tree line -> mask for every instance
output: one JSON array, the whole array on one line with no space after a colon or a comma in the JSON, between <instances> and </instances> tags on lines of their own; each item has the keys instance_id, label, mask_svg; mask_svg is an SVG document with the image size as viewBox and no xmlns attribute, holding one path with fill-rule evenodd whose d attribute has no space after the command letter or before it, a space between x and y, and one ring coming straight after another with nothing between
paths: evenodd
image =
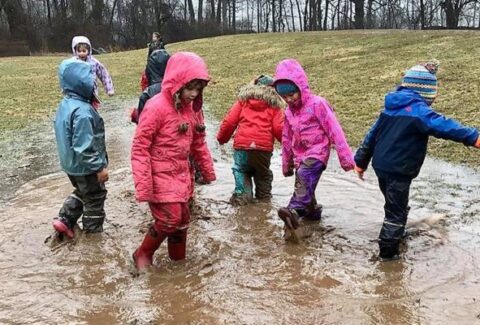
<instances>
[{"instance_id":1,"label":"tree line","mask_svg":"<svg viewBox=\"0 0 480 325\"><path fill-rule=\"evenodd\" d=\"M71 37L77 34L88 35L97 46L122 49L144 47L153 31L160 31L166 43L223 34L330 30L347 29L392 29L473 28L480 29L480 0L0 0L0 40L23 40L32 51L64 51L69 48Z\"/></svg>"}]
</instances>

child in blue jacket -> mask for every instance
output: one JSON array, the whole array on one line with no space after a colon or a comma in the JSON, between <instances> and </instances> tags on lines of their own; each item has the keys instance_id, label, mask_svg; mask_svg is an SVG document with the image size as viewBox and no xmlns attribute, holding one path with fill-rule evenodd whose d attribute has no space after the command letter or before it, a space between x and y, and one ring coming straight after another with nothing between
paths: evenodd
<instances>
[{"instance_id":1,"label":"child in blue jacket","mask_svg":"<svg viewBox=\"0 0 480 325\"><path fill-rule=\"evenodd\" d=\"M64 97L57 110L54 123L57 145L61 166L66 173L75 190L66 198L59 213L59 218L54 221L53 226L56 231L70 238L74 237L74 228L79 218L83 215L82 223L84 231L91 232L102 232L105 215L104 204L107 192L104 183L108 180L107 161L107 155L105 141L105 132L103 119L92 105L95 95L94 91L95 75L92 71L92 66L86 62L72 58L63 61L60 65L58 74Z\"/></svg>"},{"instance_id":2,"label":"child in blue jacket","mask_svg":"<svg viewBox=\"0 0 480 325\"><path fill-rule=\"evenodd\" d=\"M404 235L409 209L408 203L410 186L413 179L417 177L425 158L429 136L460 142L467 146L473 146L480 148L479 133L477 129L464 126L455 120L447 118L431 109L432 104L436 97L438 84L436 74L438 67L438 62L434 61L414 66L408 70L402 79L401 85L394 91L387 94L385 98L385 107L380 116L367 134L363 142L355 154L356 171L363 180L363 174L372 158L372 165L377 176L380 189L385 198L385 219L379 237L379 255L382 260L386 260L398 258L400 242Z\"/></svg>"}]
</instances>

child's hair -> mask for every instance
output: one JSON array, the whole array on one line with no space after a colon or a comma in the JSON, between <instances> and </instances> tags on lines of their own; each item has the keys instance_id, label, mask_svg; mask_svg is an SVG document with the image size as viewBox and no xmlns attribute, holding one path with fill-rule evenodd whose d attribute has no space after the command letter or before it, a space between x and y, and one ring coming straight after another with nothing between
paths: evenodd
<instances>
[{"instance_id":1,"label":"child's hair","mask_svg":"<svg viewBox=\"0 0 480 325\"><path fill-rule=\"evenodd\" d=\"M208 82L207 80L197 79L193 79L182 87L182 89L184 88L189 90L198 89L201 91L207 86Z\"/></svg>"},{"instance_id":2,"label":"child's hair","mask_svg":"<svg viewBox=\"0 0 480 325\"><path fill-rule=\"evenodd\" d=\"M160 38L160 36L161 36L159 32L153 32L152 35L158 38Z\"/></svg>"},{"instance_id":3,"label":"child's hair","mask_svg":"<svg viewBox=\"0 0 480 325\"><path fill-rule=\"evenodd\" d=\"M90 48L88 44L86 43L80 43L75 46L75 50L77 51L85 49L88 51L90 50Z\"/></svg>"},{"instance_id":4,"label":"child's hair","mask_svg":"<svg viewBox=\"0 0 480 325\"><path fill-rule=\"evenodd\" d=\"M174 100L175 106L178 110L182 105L181 100L181 93L183 89L191 90L198 89L201 93L206 86L207 86L208 82L207 80L197 79L193 79L182 87L183 88L180 88L178 92L174 94Z\"/></svg>"}]
</instances>

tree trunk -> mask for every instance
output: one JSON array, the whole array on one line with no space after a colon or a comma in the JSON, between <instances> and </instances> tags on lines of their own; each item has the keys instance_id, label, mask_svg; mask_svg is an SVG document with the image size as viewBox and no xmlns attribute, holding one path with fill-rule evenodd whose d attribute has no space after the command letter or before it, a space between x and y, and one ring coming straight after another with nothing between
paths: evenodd
<instances>
[{"instance_id":1,"label":"tree trunk","mask_svg":"<svg viewBox=\"0 0 480 325\"><path fill-rule=\"evenodd\" d=\"M365 28L364 23L364 10L365 0L350 0L354 3L355 7L354 25L355 29L363 29Z\"/></svg>"},{"instance_id":2,"label":"tree trunk","mask_svg":"<svg viewBox=\"0 0 480 325\"><path fill-rule=\"evenodd\" d=\"M235 34L236 30L236 0L231 0L232 12L232 28Z\"/></svg>"},{"instance_id":3,"label":"tree trunk","mask_svg":"<svg viewBox=\"0 0 480 325\"><path fill-rule=\"evenodd\" d=\"M290 7L291 19L293 32L296 32L295 19L294 9L293 0L289 0Z\"/></svg>"},{"instance_id":4,"label":"tree trunk","mask_svg":"<svg viewBox=\"0 0 480 325\"><path fill-rule=\"evenodd\" d=\"M425 29L425 5L424 0L419 0L420 4L420 14L419 12L420 18L421 28L422 30Z\"/></svg>"},{"instance_id":5,"label":"tree trunk","mask_svg":"<svg viewBox=\"0 0 480 325\"><path fill-rule=\"evenodd\" d=\"M271 0L271 4L272 20L272 30L273 32L277 32L277 28L276 11L276 0Z\"/></svg>"},{"instance_id":6,"label":"tree trunk","mask_svg":"<svg viewBox=\"0 0 480 325\"><path fill-rule=\"evenodd\" d=\"M50 31L51 31L52 25L51 11L50 0L45 0L47 8L47 12L48 26Z\"/></svg>"},{"instance_id":7,"label":"tree trunk","mask_svg":"<svg viewBox=\"0 0 480 325\"><path fill-rule=\"evenodd\" d=\"M283 24L283 13L284 9L283 0L277 0L279 1L278 12L278 26L277 30L283 32L282 28Z\"/></svg>"},{"instance_id":8,"label":"tree trunk","mask_svg":"<svg viewBox=\"0 0 480 325\"><path fill-rule=\"evenodd\" d=\"M258 0L256 1L257 5L257 33L260 33L261 31L261 8L260 1Z\"/></svg>"},{"instance_id":9,"label":"tree trunk","mask_svg":"<svg viewBox=\"0 0 480 325\"><path fill-rule=\"evenodd\" d=\"M92 18L95 25L102 25L103 15L103 13L105 5L103 0L92 0Z\"/></svg>"},{"instance_id":10,"label":"tree trunk","mask_svg":"<svg viewBox=\"0 0 480 325\"><path fill-rule=\"evenodd\" d=\"M215 21L216 16L215 13L215 0L210 0L210 19L212 22Z\"/></svg>"},{"instance_id":11,"label":"tree trunk","mask_svg":"<svg viewBox=\"0 0 480 325\"><path fill-rule=\"evenodd\" d=\"M330 0L326 0L325 7L325 12L323 24L323 30L325 30L326 31L328 27L327 22L328 24L328 16Z\"/></svg>"},{"instance_id":12,"label":"tree trunk","mask_svg":"<svg viewBox=\"0 0 480 325\"><path fill-rule=\"evenodd\" d=\"M198 17L198 21L200 24L203 20L203 0L198 0L198 14L197 12Z\"/></svg>"},{"instance_id":13,"label":"tree trunk","mask_svg":"<svg viewBox=\"0 0 480 325\"><path fill-rule=\"evenodd\" d=\"M301 27L303 27L302 16L301 8L300 5L299 0L296 0L297 12L298 12L299 22L299 30L301 31L305 30Z\"/></svg>"},{"instance_id":14,"label":"tree trunk","mask_svg":"<svg viewBox=\"0 0 480 325\"><path fill-rule=\"evenodd\" d=\"M305 2L303 14L303 18L304 22L303 29L305 31L309 30L309 9L308 11L309 6L309 2L314 0L306 0Z\"/></svg>"},{"instance_id":15,"label":"tree trunk","mask_svg":"<svg viewBox=\"0 0 480 325\"><path fill-rule=\"evenodd\" d=\"M222 22L223 14L223 0L217 0L217 8L216 17L217 25L220 26Z\"/></svg>"},{"instance_id":16,"label":"tree trunk","mask_svg":"<svg viewBox=\"0 0 480 325\"><path fill-rule=\"evenodd\" d=\"M190 23L193 24L195 23L195 13L192 0L187 0L188 8Z\"/></svg>"},{"instance_id":17,"label":"tree trunk","mask_svg":"<svg viewBox=\"0 0 480 325\"><path fill-rule=\"evenodd\" d=\"M223 27L225 30L228 26L228 18L227 16L228 12L227 1L229 0L218 0L222 3L221 5L221 9L222 17Z\"/></svg>"},{"instance_id":18,"label":"tree trunk","mask_svg":"<svg viewBox=\"0 0 480 325\"><path fill-rule=\"evenodd\" d=\"M109 23L110 28L112 31L113 27L113 22L115 11L116 5L117 7L118 0L114 0L112 7Z\"/></svg>"},{"instance_id":19,"label":"tree trunk","mask_svg":"<svg viewBox=\"0 0 480 325\"><path fill-rule=\"evenodd\" d=\"M322 5L322 0L316 0L318 1L317 6L316 24L316 26L315 30L321 30L322 28L322 20L323 16Z\"/></svg>"}]
</instances>

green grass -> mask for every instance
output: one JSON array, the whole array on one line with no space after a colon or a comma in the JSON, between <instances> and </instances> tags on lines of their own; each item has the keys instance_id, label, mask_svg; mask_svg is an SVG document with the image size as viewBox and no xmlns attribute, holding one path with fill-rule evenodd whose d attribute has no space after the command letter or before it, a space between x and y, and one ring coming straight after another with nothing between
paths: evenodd
<instances>
[{"instance_id":1,"label":"green grass","mask_svg":"<svg viewBox=\"0 0 480 325\"><path fill-rule=\"evenodd\" d=\"M480 34L476 32L458 31L344 31L334 32L283 33L218 37L172 44L167 47L170 52L186 50L195 52L204 57L209 67L212 80L205 95L210 111L220 119L234 101L236 88L261 73L273 74L276 64L282 59L291 57L299 60L307 72L312 90L328 99L334 106L351 145L358 146L369 127L378 115L383 103L384 94L398 83L403 72L418 61L433 58L440 60L441 66L438 75L440 82L439 96L434 106L436 110L469 125L480 127L480 84L478 80L480 73ZM61 97L56 76L56 68L62 57L58 56L43 57L0 58L0 110L4 113L0 123L0 132L21 127L52 115ZM117 94L121 99L131 99L139 96L138 80L145 63L146 53L146 49L97 56L108 68L113 77ZM467 163L472 166L478 166L480 160L478 151L447 141L433 140L430 145L430 154L454 162Z\"/></svg>"}]
</instances>

